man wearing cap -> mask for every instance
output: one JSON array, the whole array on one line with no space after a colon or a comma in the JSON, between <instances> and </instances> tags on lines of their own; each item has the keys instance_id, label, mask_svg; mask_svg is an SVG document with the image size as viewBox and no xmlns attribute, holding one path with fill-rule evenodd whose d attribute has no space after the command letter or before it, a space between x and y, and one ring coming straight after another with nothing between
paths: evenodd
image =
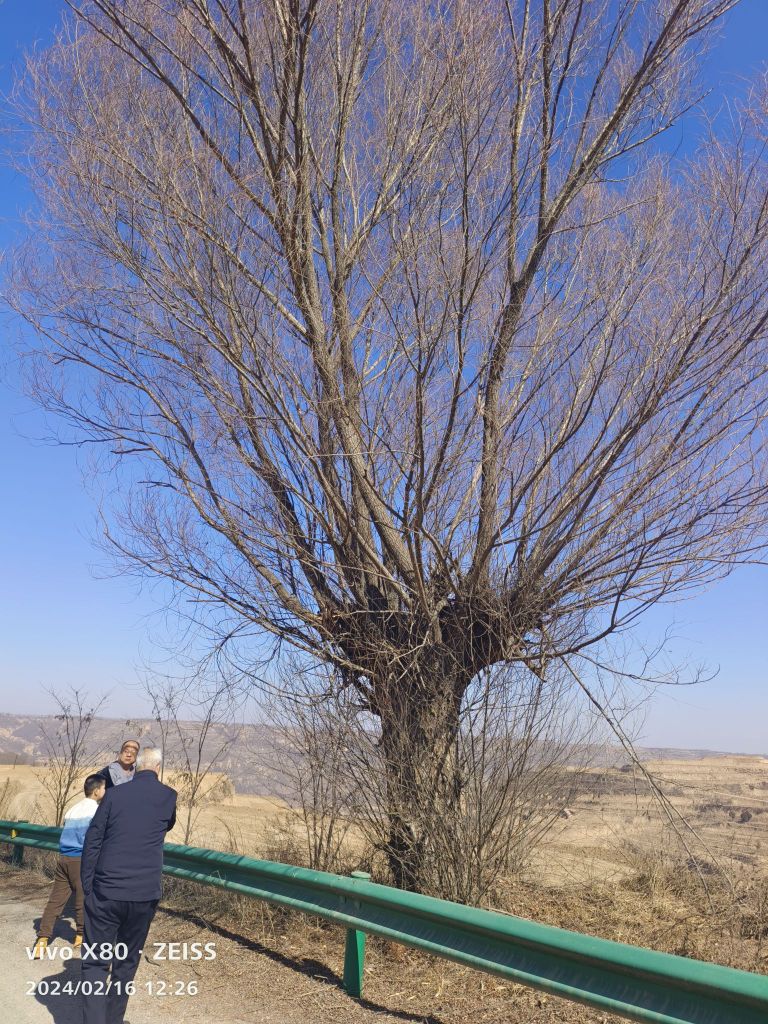
<instances>
[{"instance_id":1,"label":"man wearing cap","mask_svg":"<svg viewBox=\"0 0 768 1024\"><path fill-rule=\"evenodd\" d=\"M137 740L129 739L123 742L117 759L102 769L98 774L104 778L107 790L113 787L133 780L135 773L135 765L139 750L139 744Z\"/></svg>"}]
</instances>

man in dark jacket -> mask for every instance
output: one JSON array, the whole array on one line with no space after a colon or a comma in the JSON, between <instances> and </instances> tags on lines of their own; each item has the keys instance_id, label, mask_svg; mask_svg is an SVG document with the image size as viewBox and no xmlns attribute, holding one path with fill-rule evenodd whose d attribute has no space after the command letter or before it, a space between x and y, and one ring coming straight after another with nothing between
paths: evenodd
<instances>
[{"instance_id":1,"label":"man in dark jacket","mask_svg":"<svg viewBox=\"0 0 768 1024\"><path fill-rule=\"evenodd\" d=\"M148 932L161 895L161 876L165 833L175 825L177 793L157 779L163 756L160 750L148 747L140 755L132 784L114 786L107 791L86 833L81 862L81 876L85 902L85 921L81 979L92 983L84 987L83 1024L122 1024L128 998L126 987L134 977ZM116 946L123 943L127 949L127 956Z\"/></svg>"}]
</instances>

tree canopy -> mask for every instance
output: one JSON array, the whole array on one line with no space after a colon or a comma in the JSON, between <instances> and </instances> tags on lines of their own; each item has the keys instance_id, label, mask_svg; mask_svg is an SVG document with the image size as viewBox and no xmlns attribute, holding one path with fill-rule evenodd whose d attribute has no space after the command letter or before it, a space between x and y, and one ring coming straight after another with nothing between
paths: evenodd
<instances>
[{"instance_id":1,"label":"tree canopy","mask_svg":"<svg viewBox=\"0 0 768 1024\"><path fill-rule=\"evenodd\" d=\"M186 0L82 0L54 47L30 59L21 99L24 157L44 210L27 247L13 256L12 301L43 339L33 381L42 399L123 467L110 526L113 542L133 563L174 581L205 608L219 609L220 638L255 628L329 663L380 723L391 763L411 762L412 772L389 787L401 824L417 777L445 797L461 788L441 751L451 746L460 702L476 674L495 665L520 666L537 678L631 624L647 607L719 577L763 544L767 491L765 454L768 215L764 83L703 131L693 153L670 156L663 135L699 100L699 60L732 0L516 0L435 4L381 0Z\"/></svg>"}]
</instances>

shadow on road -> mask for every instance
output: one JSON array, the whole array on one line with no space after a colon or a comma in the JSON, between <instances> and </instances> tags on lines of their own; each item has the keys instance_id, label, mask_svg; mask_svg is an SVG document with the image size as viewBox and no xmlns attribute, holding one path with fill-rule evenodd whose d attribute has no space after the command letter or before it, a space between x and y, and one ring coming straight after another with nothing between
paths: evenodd
<instances>
[{"instance_id":1,"label":"shadow on road","mask_svg":"<svg viewBox=\"0 0 768 1024\"><path fill-rule=\"evenodd\" d=\"M52 931L51 942L59 936L71 944L73 942L76 932L74 923L75 919L75 913L74 896L69 900L62 913L55 923ZM39 931L42 915L38 915L33 922L33 927L36 935ZM64 920L64 915L69 915L72 920Z\"/></svg>"},{"instance_id":2,"label":"shadow on road","mask_svg":"<svg viewBox=\"0 0 768 1024\"><path fill-rule=\"evenodd\" d=\"M80 995L74 995L65 991L68 982L73 990L80 978L81 968L80 959L67 960L64 970L57 969L55 973L40 979L36 984L35 999L49 1011L52 1024L82 1024L82 1004Z\"/></svg>"},{"instance_id":3,"label":"shadow on road","mask_svg":"<svg viewBox=\"0 0 768 1024\"><path fill-rule=\"evenodd\" d=\"M292 957L269 948L257 941L234 932L188 912L160 907L157 914L200 925L211 932L284 966L329 984L343 991L343 979L326 965L316 960L303 957ZM433 1015L426 1015L401 1011L362 998L354 1001L361 1007L374 1012L386 1014L390 1017L414 1024L445 1024L441 1019Z\"/></svg>"}]
</instances>

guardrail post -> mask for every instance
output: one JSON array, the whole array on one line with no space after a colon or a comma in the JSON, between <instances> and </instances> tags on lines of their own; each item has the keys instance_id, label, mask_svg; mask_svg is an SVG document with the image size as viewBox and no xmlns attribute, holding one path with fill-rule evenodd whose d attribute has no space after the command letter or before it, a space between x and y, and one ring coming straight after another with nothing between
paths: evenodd
<instances>
[{"instance_id":1,"label":"guardrail post","mask_svg":"<svg viewBox=\"0 0 768 1024\"><path fill-rule=\"evenodd\" d=\"M343 984L344 988L349 995L358 998L362 997L366 932L351 928L347 930L346 939ZM362 871L355 871L351 873L351 877L370 881L370 874Z\"/></svg>"},{"instance_id":2,"label":"guardrail post","mask_svg":"<svg viewBox=\"0 0 768 1024\"><path fill-rule=\"evenodd\" d=\"M20 867L23 865L24 847L22 844L13 844L12 849L12 865L15 867ZM26 824L29 822L25 819L18 821L18 824Z\"/></svg>"}]
</instances>

